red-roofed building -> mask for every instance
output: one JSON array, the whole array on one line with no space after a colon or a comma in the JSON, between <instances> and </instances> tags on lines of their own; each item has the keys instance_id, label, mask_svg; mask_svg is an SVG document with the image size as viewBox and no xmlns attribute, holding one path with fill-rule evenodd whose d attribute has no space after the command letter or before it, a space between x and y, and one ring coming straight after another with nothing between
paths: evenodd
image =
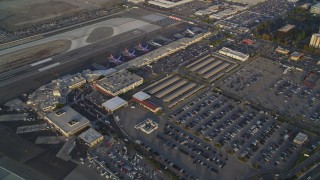
<instances>
[{"instance_id":1,"label":"red-roofed building","mask_svg":"<svg viewBox=\"0 0 320 180\"><path fill-rule=\"evenodd\" d=\"M157 105L146 99L146 100L141 101L135 98L132 98L132 102L133 101L144 107L154 113L158 112L159 111L163 109Z\"/></svg>"},{"instance_id":2,"label":"red-roofed building","mask_svg":"<svg viewBox=\"0 0 320 180\"><path fill-rule=\"evenodd\" d=\"M243 41L242 42L248 45L250 45L254 44L254 41L253 41L249 39L243 39Z\"/></svg>"}]
</instances>

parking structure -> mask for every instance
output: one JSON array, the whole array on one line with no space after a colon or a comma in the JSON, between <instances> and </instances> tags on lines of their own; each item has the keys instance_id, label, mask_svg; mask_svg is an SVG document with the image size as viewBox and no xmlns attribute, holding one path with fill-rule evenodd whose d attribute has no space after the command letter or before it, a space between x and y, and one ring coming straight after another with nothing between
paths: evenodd
<instances>
[{"instance_id":1,"label":"parking structure","mask_svg":"<svg viewBox=\"0 0 320 180\"><path fill-rule=\"evenodd\" d=\"M169 108L173 107L177 104L190 96L205 87L203 85L199 85L177 75L169 75L161 80L154 83L145 88L144 91L145 91L151 94L167 103Z\"/></svg>"},{"instance_id":2,"label":"parking structure","mask_svg":"<svg viewBox=\"0 0 320 180\"><path fill-rule=\"evenodd\" d=\"M230 71L237 66L237 64L227 60L227 58L222 58L218 56L212 55L213 56L207 55L196 60L186 66L191 72L195 73L205 79L209 81L210 83L223 76L225 73Z\"/></svg>"}]
</instances>

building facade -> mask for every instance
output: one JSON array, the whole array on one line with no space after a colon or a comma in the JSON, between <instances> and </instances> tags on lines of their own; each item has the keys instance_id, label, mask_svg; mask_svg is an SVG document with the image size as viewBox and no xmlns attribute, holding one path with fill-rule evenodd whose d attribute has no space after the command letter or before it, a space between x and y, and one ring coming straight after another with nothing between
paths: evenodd
<instances>
[{"instance_id":1,"label":"building facade","mask_svg":"<svg viewBox=\"0 0 320 180\"><path fill-rule=\"evenodd\" d=\"M316 48L320 48L320 34L313 34L311 38L310 43L309 45Z\"/></svg>"},{"instance_id":2,"label":"building facade","mask_svg":"<svg viewBox=\"0 0 320 180\"><path fill-rule=\"evenodd\" d=\"M312 6L311 5L310 12L310 13L315 14L320 14L320 3L318 3L316 4Z\"/></svg>"}]
</instances>

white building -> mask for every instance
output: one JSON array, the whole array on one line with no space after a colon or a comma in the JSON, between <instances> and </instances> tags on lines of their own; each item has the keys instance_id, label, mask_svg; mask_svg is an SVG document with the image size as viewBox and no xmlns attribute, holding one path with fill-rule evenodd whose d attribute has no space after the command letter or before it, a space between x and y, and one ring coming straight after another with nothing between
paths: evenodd
<instances>
[{"instance_id":1,"label":"white building","mask_svg":"<svg viewBox=\"0 0 320 180\"><path fill-rule=\"evenodd\" d=\"M128 0L128 2L135 3L136 4L145 2L145 0Z\"/></svg>"},{"instance_id":2,"label":"white building","mask_svg":"<svg viewBox=\"0 0 320 180\"><path fill-rule=\"evenodd\" d=\"M247 60L249 57L249 55L247 54L242 53L237 51L235 51L229 48L224 47L217 52L219 53L226 56L230 57L234 59L239 60L243 62Z\"/></svg>"},{"instance_id":3,"label":"white building","mask_svg":"<svg viewBox=\"0 0 320 180\"><path fill-rule=\"evenodd\" d=\"M295 3L299 2L299 0L287 0L288 2Z\"/></svg>"},{"instance_id":4,"label":"white building","mask_svg":"<svg viewBox=\"0 0 320 180\"><path fill-rule=\"evenodd\" d=\"M92 147L100 142L104 139L102 134L101 134L95 130L91 128L89 128L89 129L78 136L81 140L85 142L89 147Z\"/></svg>"},{"instance_id":5,"label":"white building","mask_svg":"<svg viewBox=\"0 0 320 180\"><path fill-rule=\"evenodd\" d=\"M44 119L48 121L48 123L52 125L60 132L65 136L69 137L89 126L89 120L68 106L66 106L62 108L45 116L45 118Z\"/></svg>"},{"instance_id":6,"label":"white building","mask_svg":"<svg viewBox=\"0 0 320 180\"><path fill-rule=\"evenodd\" d=\"M142 131L147 134L149 134L156 130L157 128L158 130L158 123L157 123L154 121L150 119L146 119L146 120L140 123L135 126L136 129L140 129Z\"/></svg>"},{"instance_id":7,"label":"white building","mask_svg":"<svg viewBox=\"0 0 320 180\"><path fill-rule=\"evenodd\" d=\"M128 102L117 96L103 103L102 106L103 108L110 112L112 112L124 106L127 106L128 104Z\"/></svg>"},{"instance_id":8,"label":"white building","mask_svg":"<svg viewBox=\"0 0 320 180\"><path fill-rule=\"evenodd\" d=\"M147 2L149 3L149 4L157 6L163 8L172 8L176 6L181 5L192 1L194 0L178 0L174 1L164 0L152 0Z\"/></svg>"}]
</instances>

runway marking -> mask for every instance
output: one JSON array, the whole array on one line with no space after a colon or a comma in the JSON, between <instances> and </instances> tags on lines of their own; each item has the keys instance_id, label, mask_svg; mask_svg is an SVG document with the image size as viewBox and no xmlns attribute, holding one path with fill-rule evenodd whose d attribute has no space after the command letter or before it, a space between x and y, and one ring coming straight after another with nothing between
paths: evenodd
<instances>
[{"instance_id":1,"label":"runway marking","mask_svg":"<svg viewBox=\"0 0 320 180\"><path fill-rule=\"evenodd\" d=\"M30 64L32 66L36 66L43 63L48 62L52 60L51 56L50 58L47 58L37 62Z\"/></svg>"},{"instance_id":2,"label":"runway marking","mask_svg":"<svg viewBox=\"0 0 320 180\"><path fill-rule=\"evenodd\" d=\"M22 180L26 180L20 176L5 168L0 166L1 170L2 168L3 170L8 172L15 176L17 178Z\"/></svg>"},{"instance_id":3,"label":"runway marking","mask_svg":"<svg viewBox=\"0 0 320 180\"><path fill-rule=\"evenodd\" d=\"M44 65L41 65L37 67L32 67L32 68L25 70L27 71L31 71L37 68L39 68L43 66Z\"/></svg>"},{"instance_id":4,"label":"runway marking","mask_svg":"<svg viewBox=\"0 0 320 180\"><path fill-rule=\"evenodd\" d=\"M57 63L52 64L39 69L37 69L41 72L52 68L57 66L61 64L62 63L57 62Z\"/></svg>"},{"instance_id":5,"label":"runway marking","mask_svg":"<svg viewBox=\"0 0 320 180\"><path fill-rule=\"evenodd\" d=\"M103 45L111 43L113 41L109 41L107 42L101 43L98 45Z\"/></svg>"},{"instance_id":6,"label":"runway marking","mask_svg":"<svg viewBox=\"0 0 320 180\"><path fill-rule=\"evenodd\" d=\"M15 76L16 75L11 75L0 79L1 80L3 80L11 78Z\"/></svg>"},{"instance_id":7,"label":"runway marking","mask_svg":"<svg viewBox=\"0 0 320 180\"><path fill-rule=\"evenodd\" d=\"M82 51L83 52L89 51L93 48L88 48L83 50ZM81 53L81 51L80 51L77 53Z\"/></svg>"}]
</instances>

